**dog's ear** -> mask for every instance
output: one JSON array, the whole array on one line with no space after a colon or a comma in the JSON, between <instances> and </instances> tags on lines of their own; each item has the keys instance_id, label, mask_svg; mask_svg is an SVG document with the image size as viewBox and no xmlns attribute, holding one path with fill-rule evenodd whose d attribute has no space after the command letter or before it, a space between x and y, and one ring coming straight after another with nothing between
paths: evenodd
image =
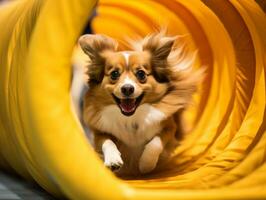
<instances>
[{"instance_id":1,"label":"dog's ear","mask_svg":"<svg viewBox=\"0 0 266 200\"><path fill-rule=\"evenodd\" d=\"M88 34L81 36L79 39L79 43L81 48L84 52L84 53L88 55L90 59L90 64L89 62L88 70L89 80L90 82L99 83L102 81L104 74L105 59L103 55L104 52L109 51L116 51L117 49L118 43L113 39L107 36L98 34L92 35L94 34Z\"/></svg>"},{"instance_id":2,"label":"dog's ear","mask_svg":"<svg viewBox=\"0 0 266 200\"><path fill-rule=\"evenodd\" d=\"M98 34L88 34L81 36L79 39L79 43L83 51L93 60L100 56L101 53L105 51L116 51L118 44L115 40L107 36Z\"/></svg>"},{"instance_id":3,"label":"dog's ear","mask_svg":"<svg viewBox=\"0 0 266 200\"><path fill-rule=\"evenodd\" d=\"M154 72L154 75L157 81L162 82L167 82L168 80L169 71L168 66L167 59L171 51L175 41L178 37L166 37L165 38L164 33L159 33L150 35L145 38L144 39L142 45L142 50L150 52L151 56L151 65Z\"/></svg>"}]
</instances>

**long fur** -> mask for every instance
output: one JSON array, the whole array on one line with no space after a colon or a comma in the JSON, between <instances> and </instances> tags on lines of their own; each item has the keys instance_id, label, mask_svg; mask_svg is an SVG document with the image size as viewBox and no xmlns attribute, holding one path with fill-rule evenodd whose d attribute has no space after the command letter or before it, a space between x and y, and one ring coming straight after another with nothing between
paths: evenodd
<instances>
[{"instance_id":1,"label":"long fur","mask_svg":"<svg viewBox=\"0 0 266 200\"><path fill-rule=\"evenodd\" d=\"M168 93L158 102L153 105L160 110L165 113L167 117L171 116L178 111L186 109L192 102L192 96L197 90L198 86L202 81L204 77L205 68L203 67L197 70L193 69L194 62L197 55L197 50L193 53L189 53L184 42L180 42L172 48L170 47L180 38L183 36L167 37L166 34L166 29L163 29L158 32L151 34L147 36L142 40L138 41L130 40L132 47L137 51L148 51L152 52L154 56L153 56L151 61L153 66L154 66L155 76L159 82L164 81L169 82Z\"/></svg>"},{"instance_id":2,"label":"long fur","mask_svg":"<svg viewBox=\"0 0 266 200\"><path fill-rule=\"evenodd\" d=\"M86 35L81 37L79 41L82 49L89 56L90 60L88 65L89 85L90 89L84 97L84 108L83 115L84 121L94 134L95 148L103 157L105 165L113 170L121 169L118 174L128 174L149 173L157 167L162 165L164 158L168 158L176 144L176 135L182 135L184 131L183 122L183 112L190 104L192 100L192 95L197 91L197 86L203 78L204 69L193 70L193 66L196 55L196 53L191 54L186 51L184 43L177 45L179 36L172 37L166 36L165 31L161 31L147 36L140 43L139 41L132 44L134 51L122 52L117 50L117 42L109 37L101 35ZM136 109L135 113L130 116L125 116L113 97L122 98L121 87L126 83L130 83L135 89L133 95L137 100L143 93L144 95L142 102ZM139 82L134 71L140 68L148 74L145 82ZM109 79L111 70L120 70L121 75L117 81Z\"/></svg>"},{"instance_id":3,"label":"long fur","mask_svg":"<svg viewBox=\"0 0 266 200\"><path fill-rule=\"evenodd\" d=\"M104 74L104 67L105 61L101 54L105 51L116 51L118 45L116 41L109 37L100 35L87 35L80 37L79 42L84 52L88 55L90 59L87 68L87 73L89 77L89 82L92 84L96 83L100 83L103 78Z\"/></svg>"}]
</instances>

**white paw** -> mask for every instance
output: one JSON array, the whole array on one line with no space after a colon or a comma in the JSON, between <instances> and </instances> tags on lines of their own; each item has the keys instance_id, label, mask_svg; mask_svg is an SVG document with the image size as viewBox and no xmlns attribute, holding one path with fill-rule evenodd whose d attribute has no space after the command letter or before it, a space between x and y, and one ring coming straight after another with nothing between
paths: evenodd
<instances>
[{"instance_id":1,"label":"white paw","mask_svg":"<svg viewBox=\"0 0 266 200\"><path fill-rule=\"evenodd\" d=\"M104 157L104 165L113 171L117 171L118 170L122 167L123 163L123 161L121 157L121 154L114 143L112 142L114 141L107 139L103 144L102 149Z\"/></svg>"},{"instance_id":2,"label":"white paw","mask_svg":"<svg viewBox=\"0 0 266 200\"><path fill-rule=\"evenodd\" d=\"M104 155L104 165L113 171L116 171L120 169L123 165L123 161L122 159L119 151L115 152L110 152L112 151L108 152Z\"/></svg>"},{"instance_id":3,"label":"white paw","mask_svg":"<svg viewBox=\"0 0 266 200\"><path fill-rule=\"evenodd\" d=\"M148 173L152 171L156 166L160 155L163 150L163 148L161 140L158 136L156 136L146 145L142 154L139 161L139 169L142 174Z\"/></svg>"}]
</instances>

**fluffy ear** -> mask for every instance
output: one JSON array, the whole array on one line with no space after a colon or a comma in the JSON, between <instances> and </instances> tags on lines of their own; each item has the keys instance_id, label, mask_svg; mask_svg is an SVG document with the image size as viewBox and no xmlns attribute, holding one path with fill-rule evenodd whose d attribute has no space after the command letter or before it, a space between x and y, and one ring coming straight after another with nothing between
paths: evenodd
<instances>
[{"instance_id":1,"label":"fluffy ear","mask_svg":"<svg viewBox=\"0 0 266 200\"><path fill-rule=\"evenodd\" d=\"M162 82L167 82L168 80L169 71L168 66L167 59L171 51L175 41L178 37L166 37L165 38L164 33L160 32L160 33L150 35L143 40L142 50L150 52L151 56L151 64L153 68L154 74L155 77L157 81Z\"/></svg>"},{"instance_id":2,"label":"fluffy ear","mask_svg":"<svg viewBox=\"0 0 266 200\"><path fill-rule=\"evenodd\" d=\"M84 35L79 38L79 42L80 46L84 52L85 53L89 56L90 60L90 62L88 68L89 81L92 82L97 83L101 82L102 79L104 75L104 71L105 59L103 55L103 52L108 51L116 51L118 44L115 40L107 36L97 34L95 35L91 34L87 34L85 35Z\"/></svg>"},{"instance_id":3,"label":"fluffy ear","mask_svg":"<svg viewBox=\"0 0 266 200\"><path fill-rule=\"evenodd\" d=\"M79 43L82 49L90 58L91 59L95 59L104 51L116 51L118 44L115 40L107 36L98 34L92 35L94 34L88 34L81 36L79 39Z\"/></svg>"}]
</instances>

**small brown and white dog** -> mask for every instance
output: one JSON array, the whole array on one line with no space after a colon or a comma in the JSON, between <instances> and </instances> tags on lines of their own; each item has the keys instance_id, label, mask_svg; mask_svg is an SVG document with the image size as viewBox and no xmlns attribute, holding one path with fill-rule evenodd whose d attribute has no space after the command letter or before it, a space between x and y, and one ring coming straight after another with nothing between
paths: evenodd
<instances>
[{"instance_id":1,"label":"small brown and white dog","mask_svg":"<svg viewBox=\"0 0 266 200\"><path fill-rule=\"evenodd\" d=\"M89 90L84 97L83 120L93 133L95 150L103 156L104 164L106 166L120 175L126 175L143 174L148 173L155 169L164 159L168 157L176 143L176 135L183 135L182 118L182 113L190 103L192 98L192 94L196 91L197 85L202 78L202 70L192 71L191 67L193 64L194 58L183 52L181 48L174 48L174 44L178 37L166 37L163 31L148 36L142 40L138 48L133 51L118 51L118 43L112 38L102 35L84 35L80 37L79 42L82 49L89 57L90 61L88 66L89 86Z\"/></svg>"}]
</instances>

